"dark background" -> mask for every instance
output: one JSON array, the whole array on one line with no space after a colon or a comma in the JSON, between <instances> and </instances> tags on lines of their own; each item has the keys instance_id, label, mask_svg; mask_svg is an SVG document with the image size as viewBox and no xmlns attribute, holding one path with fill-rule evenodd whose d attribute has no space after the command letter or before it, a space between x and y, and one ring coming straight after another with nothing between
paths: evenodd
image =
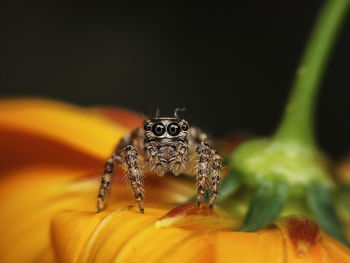
<instances>
[{"instance_id":1,"label":"dark background","mask_svg":"<svg viewBox=\"0 0 350 263\"><path fill-rule=\"evenodd\" d=\"M134 1L129 2L129 6L120 5L114 1L80 1L54 2L43 4L25 1L10 1L1 8L1 48L0 69L1 74L0 97L19 96L49 97L82 105L108 105L124 107L152 115L158 106L164 114L172 113L175 107L185 106L187 119L209 131L213 135L223 136L232 132L246 130L259 135L270 135L278 123L297 66L316 14L323 1L300 0L290 1L214 1L166 1L152 9L150 2L139 3ZM335 158L340 158L350 152L350 73L350 21L348 20L341 33L324 79L317 112L317 134L321 146Z\"/></svg>"}]
</instances>

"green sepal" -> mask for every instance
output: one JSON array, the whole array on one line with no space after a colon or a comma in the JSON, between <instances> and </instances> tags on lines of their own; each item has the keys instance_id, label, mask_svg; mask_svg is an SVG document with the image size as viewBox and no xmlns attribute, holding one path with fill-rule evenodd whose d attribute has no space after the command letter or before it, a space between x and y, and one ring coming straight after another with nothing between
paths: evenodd
<instances>
[{"instance_id":1,"label":"green sepal","mask_svg":"<svg viewBox=\"0 0 350 263\"><path fill-rule=\"evenodd\" d=\"M247 232L251 232L256 231L266 226L272 222L279 214L282 210L286 201L288 194L289 187L287 182L279 181L263 181L258 187L254 195L250 204L249 209L244 221L244 224L239 228L235 231Z\"/></svg>"},{"instance_id":2,"label":"green sepal","mask_svg":"<svg viewBox=\"0 0 350 263\"><path fill-rule=\"evenodd\" d=\"M312 211L316 221L323 230L337 239L349 247L350 247L350 243L347 241L343 231L342 224L339 218L336 213L335 208L333 204L333 197L331 189L329 187L316 183L314 183L309 185L307 196L308 205Z\"/></svg>"},{"instance_id":3,"label":"green sepal","mask_svg":"<svg viewBox=\"0 0 350 263\"><path fill-rule=\"evenodd\" d=\"M325 184L332 185L332 181L326 168L327 160L322 154L307 147L300 143L295 142L291 143L275 141L271 139L254 139L240 145L230 156L230 163L231 169L237 170L242 176L243 183L254 189L262 180L275 181L281 181L288 182L289 188L290 196L304 196L308 184L316 181Z\"/></svg>"},{"instance_id":4,"label":"green sepal","mask_svg":"<svg viewBox=\"0 0 350 263\"><path fill-rule=\"evenodd\" d=\"M223 201L224 200L236 192L240 186L242 180L240 175L235 171L230 171L228 175L225 176L222 180L220 184L219 191L217 198L217 202Z\"/></svg>"}]
</instances>

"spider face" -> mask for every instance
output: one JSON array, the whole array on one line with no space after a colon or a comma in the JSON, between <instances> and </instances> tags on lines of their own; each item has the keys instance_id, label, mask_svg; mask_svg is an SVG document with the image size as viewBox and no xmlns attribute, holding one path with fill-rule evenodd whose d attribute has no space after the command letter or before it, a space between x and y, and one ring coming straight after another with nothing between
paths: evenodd
<instances>
[{"instance_id":1,"label":"spider face","mask_svg":"<svg viewBox=\"0 0 350 263\"><path fill-rule=\"evenodd\" d=\"M144 121L144 151L146 160L150 164L151 170L161 176L169 171L177 175L185 169L185 165L188 158L189 148L188 144L189 136L189 126L187 121L179 119L175 117L168 117L164 118L156 118Z\"/></svg>"},{"instance_id":2,"label":"spider face","mask_svg":"<svg viewBox=\"0 0 350 263\"><path fill-rule=\"evenodd\" d=\"M144 124L145 138L145 142L153 140L167 139L173 141L174 141L178 138L183 139L181 140L186 140L188 136L189 127L188 122L184 120L180 120L177 118L153 118L155 119L145 121Z\"/></svg>"}]
</instances>

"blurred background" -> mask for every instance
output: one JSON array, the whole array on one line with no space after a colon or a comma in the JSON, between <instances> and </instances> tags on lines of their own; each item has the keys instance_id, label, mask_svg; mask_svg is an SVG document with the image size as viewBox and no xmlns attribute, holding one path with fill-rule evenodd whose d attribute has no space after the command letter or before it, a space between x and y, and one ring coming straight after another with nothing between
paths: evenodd
<instances>
[{"instance_id":1,"label":"blurred background","mask_svg":"<svg viewBox=\"0 0 350 263\"><path fill-rule=\"evenodd\" d=\"M237 131L250 131L259 135L268 135L273 132L281 116L300 57L306 43L315 17L323 1L306 0L282 1L227 1L223 0L201 1L168 1L154 7L133 1L127 6L119 4L115 1L73 1L54 1L45 4L23 1L8 1L1 9L0 17L1 23L0 98L23 96L52 98L85 106L102 105L121 107L153 115L158 107L164 115L172 114L175 107L186 107L185 117L192 123L200 126L215 136L224 136ZM317 111L317 134L321 147L337 160L350 152L350 18L341 33L324 78Z\"/></svg>"}]
</instances>

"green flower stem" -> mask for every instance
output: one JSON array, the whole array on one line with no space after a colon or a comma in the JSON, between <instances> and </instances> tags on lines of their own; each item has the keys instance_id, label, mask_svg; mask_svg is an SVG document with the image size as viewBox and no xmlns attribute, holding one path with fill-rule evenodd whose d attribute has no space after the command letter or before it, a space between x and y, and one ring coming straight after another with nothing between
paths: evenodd
<instances>
[{"instance_id":1,"label":"green flower stem","mask_svg":"<svg viewBox=\"0 0 350 263\"><path fill-rule=\"evenodd\" d=\"M244 143L231 155L230 162L231 168L242 175L243 182L251 187L255 187L260 184L262 180L283 180L288 182L290 186L290 195L303 196L310 182L317 182L329 186L333 184L328 172L325 158L317 148L314 135L314 109L322 75L338 32L350 6L350 0L328 0L322 8L317 20L312 34L296 76L284 116L278 129L272 138L253 140Z\"/></svg>"},{"instance_id":2,"label":"green flower stem","mask_svg":"<svg viewBox=\"0 0 350 263\"><path fill-rule=\"evenodd\" d=\"M327 0L316 21L313 31L296 76L284 116L278 129L272 138L258 139L248 141L239 146L232 154L229 161L231 169L231 179L240 178L236 180L249 189L253 189L254 193L247 211L243 225L237 230L242 231L255 231L266 226L281 214L289 214L288 204L298 207L291 200L304 204L302 211L291 211L300 214L310 214L317 221L321 228L345 244L349 245L345 237L340 220L337 216L332 196L334 183L327 167L327 161L318 149L315 141L313 124L316 99L323 73L338 32L350 6L350 0Z\"/></svg>"},{"instance_id":3,"label":"green flower stem","mask_svg":"<svg viewBox=\"0 0 350 263\"><path fill-rule=\"evenodd\" d=\"M312 34L299 67L297 71L296 76L282 122L276 132L274 139L282 141L288 141L292 140L301 143L306 147L315 148L314 129L314 119L315 103L321 80L326 64L340 28L346 16L350 4L350 0L328 0L325 4L318 17Z\"/></svg>"}]
</instances>

